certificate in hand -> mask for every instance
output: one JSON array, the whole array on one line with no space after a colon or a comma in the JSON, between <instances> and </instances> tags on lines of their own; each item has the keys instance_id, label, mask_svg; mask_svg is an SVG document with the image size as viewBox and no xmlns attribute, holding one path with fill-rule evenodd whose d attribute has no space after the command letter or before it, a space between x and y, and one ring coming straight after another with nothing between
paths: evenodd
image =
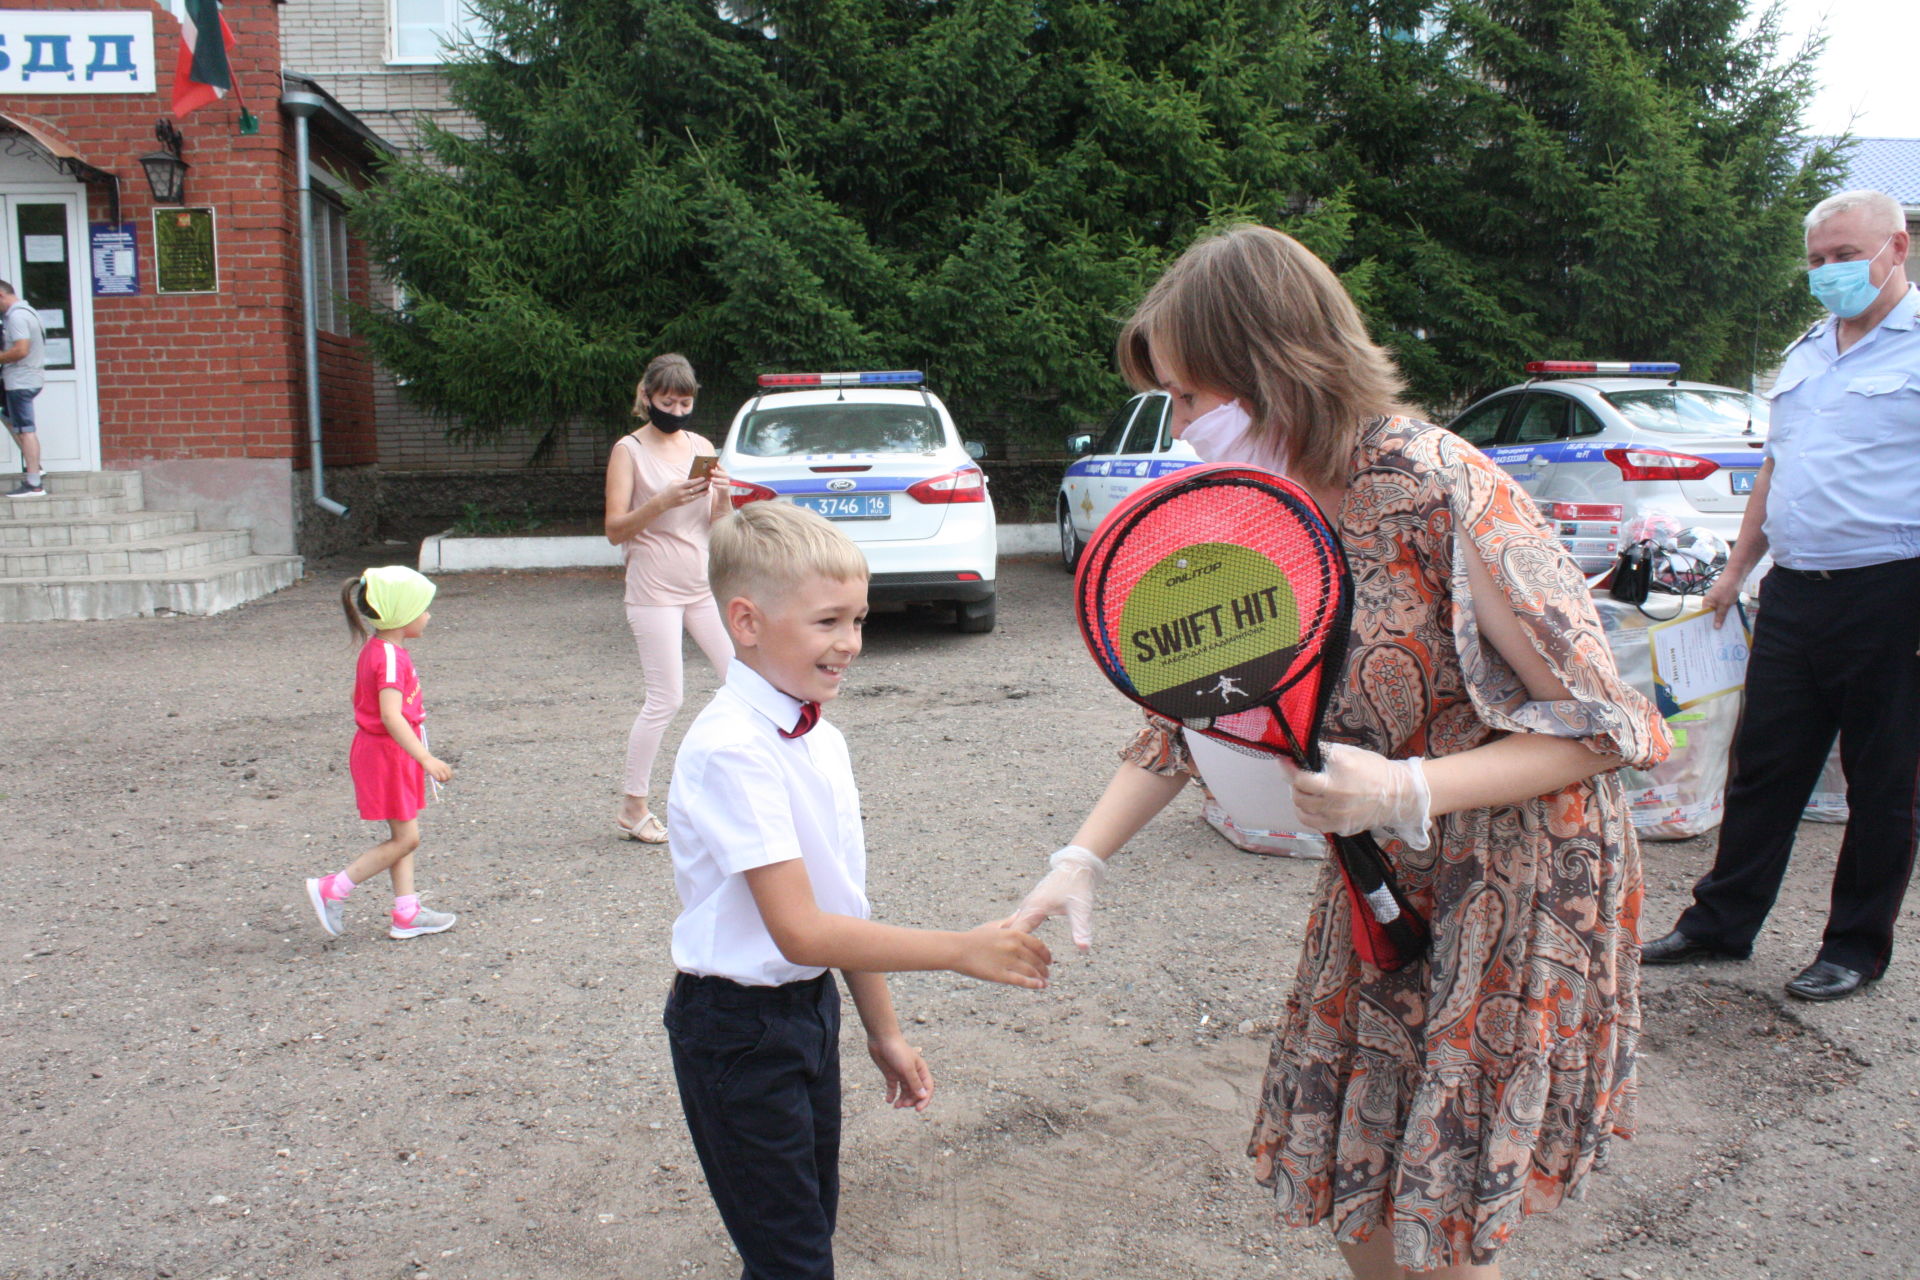
<instances>
[{"instance_id":1,"label":"certificate in hand","mask_svg":"<svg viewBox=\"0 0 1920 1280\"><path fill-rule=\"evenodd\" d=\"M1726 625L1716 629L1711 609L1648 626L1655 681L1665 686L1675 704L1682 710L1743 689L1751 638L1741 612L1731 610Z\"/></svg>"},{"instance_id":2,"label":"certificate in hand","mask_svg":"<svg viewBox=\"0 0 1920 1280\"><path fill-rule=\"evenodd\" d=\"M1277 758L1252 755L1199 733L1183 729L1183 735L1195 765L1209 791L1235 824L1246 830L1289 833L1301 831L1304 827L1295 809L1293 788L1289 776Z\"/></svg>"}]
</instances>

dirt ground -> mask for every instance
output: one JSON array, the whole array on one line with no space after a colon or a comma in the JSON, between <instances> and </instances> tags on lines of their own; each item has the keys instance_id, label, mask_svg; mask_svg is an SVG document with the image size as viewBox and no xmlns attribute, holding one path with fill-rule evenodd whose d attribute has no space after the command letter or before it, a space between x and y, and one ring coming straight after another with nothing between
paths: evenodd
<instances>
[{"instance_id":1,"label":"dirt ground","mask_svg":"<svg viewBox=\"0 0 1920 1280\"><path fill-rule=\"evenodd\" d=\"M8 1123L0 1153L0 1277L711 1279L738 1275L682 1127L659 1020L676 902L666 855L613 838L615 780L642 686L612 572L448 576L417 647L437 749L460 774L423 823L420 882L429 904L461 915L452 933L404 943L384 938L382 885L351 901L347 937L328 941L312 921L300 880L344 864L374 836L354 815L345 765L352 656L335 602L344 559L279 595L219 618L0 627L8 658L0 868L0 1063ZM939 1083L925 1118L886 1110L850 1019L841 1274L851 1280L1221 1280L1344 1275L1325 1232L1280 1230L1242 1155L1271 1020L1282 1006L1317 865L1241 854L1199 823L1196 791L1147 829L1108 880L1090 958L1064 954L1049 991L1027 994L946 975L900 975L895 996ZM1509 1278L1920 1277L1920 1029L1910 948L1869 994L1830 1006L1784 1005L1779 986L1814 954L1839 828L1805 825L1786 894L1750 963L1649 972L1642 1130L1581 1204L1527 1225L1506 1257ZM876 913L905 925L966 925L1005 913L1095 796L1136 716L1103 684L1072 631L1065 574L1035 560L1003 564L999 631L962 637L929 613L878 616L834 718L848 731L864 794ZM1647 846L1650 929L1664 931L1711 856L1711 840ZM703 703L714 678L691 657L689 707ZM393 547L369 549L363 562L408 558Z\"/></svg>"}]
</instances>

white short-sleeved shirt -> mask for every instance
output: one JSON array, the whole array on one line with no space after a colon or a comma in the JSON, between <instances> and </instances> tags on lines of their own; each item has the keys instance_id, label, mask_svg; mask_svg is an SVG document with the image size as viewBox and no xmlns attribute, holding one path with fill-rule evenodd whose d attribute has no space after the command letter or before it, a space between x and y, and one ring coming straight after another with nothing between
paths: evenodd
<instances>
[{"instance_id":1,"label":"white short-sleeved shirt","mask_svg":"<svg viewBox=\"0 0 1920 1280\"><path fill-rule=\"evenodd\" d=\"M1920 288L1911 287L1878 326L1843 353L1838 350L1836 323L1830 316L1790 347L1774 387L1767 453L1774 462L1764 527L1775 562L1794 569L1830 571L1920 557L1920 385Z\"/></svg>"},{"instance_id":2,"label":"white short-sleeved shirt","mask_svg":"<svg viewBox=\"0 0 1920 1280\"><path fill-rule=\"evenodd\" d=\"M775 687L743 661L730 663L724 685L689 727L675 760L667 817L675 883L684 909L673 927L672 954L678 970L723 977L745 985L770 986L812 979L825 970L788 962L767 931L744 875L747 870L797 858L804 861L817 907L826 912L867 919L870 909L865 890L866 858L858 795L843 734L823 719L801 738L783 738L778 731L796 726L803 704Z\"/></svg>"}]
</instances>

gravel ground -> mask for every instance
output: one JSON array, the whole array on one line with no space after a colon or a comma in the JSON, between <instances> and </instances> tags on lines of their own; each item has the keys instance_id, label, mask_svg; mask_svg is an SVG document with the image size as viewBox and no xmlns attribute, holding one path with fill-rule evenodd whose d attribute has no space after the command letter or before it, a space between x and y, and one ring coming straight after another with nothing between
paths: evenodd
<instances>
[{"instance_id":1,"label":"gravel ground","mask_svg":"<svg viewBox=\"0 0 1920 1280\"><path fill-rule=\"evenodd\" d=\"M461 913L454 932L405 943L385 939L378 885L350 903L348 936L328 941L311 921L300 879L341 866L374 838L354 816L345 765L352 656L334 602L340 576L408 552L391 546L325 565L297 587L223 617L0 627L11 656L0 923L0 1065L9 1123L0 1155L0 1277L711 1278L738 1275L682 1127L659 1020L675 899L666 855L613 838L616 777L641 684L611 571L446 577L431 632L415 646L439 750L460 775L424 820L419 880L429 905ZM1045 993L992 988L949 975L900 975L895 997L939 1084L927 1116L890 1112L850 1030L840 1274L853 1280L1332 1277L1344 1274L1324 1232L1279 1230L1241 1155L1272 1021L1284 999L1316 866L1238 853L1199 822L1194 792L1148 828L1108 882L1091 957L1063 956ZM1649 972L1642 1130L1580 1205L1528 1224L1506 1257L1508 1277L1920 1277L1920 1040L1907 953L1869 994L1831 1006L1783 1005L1779 984L1813 956L1839 829L1807 824L1785 896L1752 962ZM834 718L848 731L863 789L877 914L899 924L966 925L1005 913L1095 796L1136 719L1083 656L1057 564L1003 562L999 631L962 637L931 612L879 615ZM1712 854L1711 840L1647 846L1650 930L1664 931ZM690 658L690 707L714 683Z\"/></svg>"}]
</instances>

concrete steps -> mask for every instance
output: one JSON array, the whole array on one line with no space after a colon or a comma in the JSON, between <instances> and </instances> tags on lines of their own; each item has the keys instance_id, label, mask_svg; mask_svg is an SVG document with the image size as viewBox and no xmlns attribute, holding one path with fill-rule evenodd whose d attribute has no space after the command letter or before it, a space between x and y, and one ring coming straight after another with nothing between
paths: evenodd
<instances>
[{"instance_id":1,"label":"concrete steps","mask_svg":"<svg viewBox=\"0 0 1920 1280\"><path fill-rule=\"evenodd\" d=\"M78 520L19 518L0 522L0 548L59 547L135 542L195 530L196 518L192 512L144 511L137 510L102 514Z\"/></svg>"},{"instance_id":2,"label":"concrete steps","mask_svg":"<svg viewBox=\"0 0 1920 1280\"><path fill-rule=\"evenodd\" d=\"M246 531L198 529L192 512L149 512L141 509L142 485L138 472L49 473L46 498L0 499L0 622L107 619L170 612L204 615L218 613L292 584L302 575L301 557L252 555L250 535ZM0 492L13 487L20 477L0 475Z\"/></svg>"}]
</instances>

